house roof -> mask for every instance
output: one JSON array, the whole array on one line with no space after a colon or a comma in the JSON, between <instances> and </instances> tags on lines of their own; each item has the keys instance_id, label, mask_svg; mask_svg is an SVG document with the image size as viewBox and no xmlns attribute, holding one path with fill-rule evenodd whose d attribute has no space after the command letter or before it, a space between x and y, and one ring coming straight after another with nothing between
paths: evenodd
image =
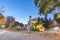
<instances>
[{"instance_id":1,"label":"house roof","mask_svg":"<svg viewBox=\"0 0 60 40\"><path fill-rule=\"evenodd\" d=\"M39 18L35 18L31 19L31 21L37 21L38 19Z\"/></svg>"}]
</instances>

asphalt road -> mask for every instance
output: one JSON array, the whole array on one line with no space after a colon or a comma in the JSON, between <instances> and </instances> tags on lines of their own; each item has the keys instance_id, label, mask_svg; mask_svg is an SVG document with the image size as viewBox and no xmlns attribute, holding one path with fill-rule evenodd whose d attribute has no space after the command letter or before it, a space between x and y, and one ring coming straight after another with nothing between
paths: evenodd
<instances>
[{"instance_id":1,"label":"asphalt road","mask_svg":"<svg viewBox=\"0 0 60 40\"><path fill-rule=\"evenodd\" d=\"M14 32L8 31L0 30L0 40L56 40L52 37L54 37L53 35L51 38L49 34L45 34L41 35L43 34L39 35L33 35L20 32ZM47 35L48 35L48 36L47 37ZM52 38L54 39L51 39Z\"/></svg>"}]
</instances>

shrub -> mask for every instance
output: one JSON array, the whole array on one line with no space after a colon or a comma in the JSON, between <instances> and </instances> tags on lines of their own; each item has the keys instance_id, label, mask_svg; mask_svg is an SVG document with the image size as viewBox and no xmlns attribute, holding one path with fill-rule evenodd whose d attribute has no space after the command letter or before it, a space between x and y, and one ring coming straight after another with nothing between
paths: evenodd
<instances>
[{"instance_id":1,"label":"shrub","mask_svg":"<svg viewBox=\"0 0 60 40\"><path fill-rule=\"evenodd\" d=\"M13 30L18 31L20 31L21 27L18 25L19 26L15 26L11 29Z\"/></svg>"},{"instance_id":2,"label":"shrub","mask_svg":"<svg viewBox=\"0 0 60 40\"><path fill-rule=\"evenodd\" d=\"M40 29L44 28L43 23L40 23L40 24L32 26L31 29L33 31L40 31Z\"/></svg>"}]
</instances>

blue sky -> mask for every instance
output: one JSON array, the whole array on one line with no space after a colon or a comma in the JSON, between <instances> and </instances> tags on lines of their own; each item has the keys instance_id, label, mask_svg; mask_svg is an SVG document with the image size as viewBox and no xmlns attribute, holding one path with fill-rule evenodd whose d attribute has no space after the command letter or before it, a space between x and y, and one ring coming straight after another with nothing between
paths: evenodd
<instances>
[{"instance_id":1,"label":"blue sky","mask_svg":"<svg viewBox=\"0 0 60 40\"><path fill-rule=\"evenodd\" d=\"M33 19L34 18L41 16L38 14L38 10L36 6L35 8L34 1L32 0L0 0L0 5L4 6L4 9L2 9L6 12L2 13L6 16L11 16L15 17L16 21L23 22L21 23L27 24L27 23L29 19L30 14L31 15ZM52 17L51 14L50 16ZM42 17L43 17L43 16L42 15Z\"/></svg>"}]
</instances>

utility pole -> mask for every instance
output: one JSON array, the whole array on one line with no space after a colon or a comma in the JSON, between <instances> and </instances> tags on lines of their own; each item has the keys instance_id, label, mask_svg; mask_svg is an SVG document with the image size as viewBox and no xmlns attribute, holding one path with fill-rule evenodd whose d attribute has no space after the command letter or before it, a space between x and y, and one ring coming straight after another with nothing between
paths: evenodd
<instances>
[{"instance_id":1,"label":"utility pole","mask_svg":"<svg viewBox=\"0 0 60 40\"><path fill-rule=\"evenodd\" d=\"M29 16L29 32L31 32L31 16Z\"/></svg>"}]
</instances>

